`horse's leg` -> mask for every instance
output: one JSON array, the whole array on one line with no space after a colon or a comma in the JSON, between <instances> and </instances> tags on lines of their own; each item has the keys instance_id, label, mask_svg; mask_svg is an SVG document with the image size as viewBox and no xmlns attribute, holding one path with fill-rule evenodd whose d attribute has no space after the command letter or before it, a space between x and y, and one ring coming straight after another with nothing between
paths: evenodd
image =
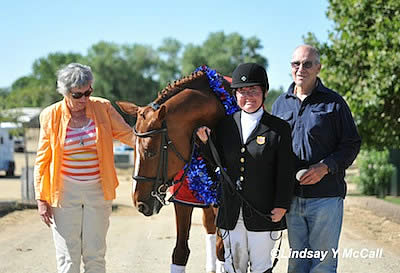
<instances>
[{"instance_id":1,"label":"horse's leg","mask_svg":"<svg viewBox=\"0 0 400 273\"><path fill-rule=\"evenodd\" d=\"M223 272L224 250L222 238L216 235L216 231L215 220L217 209L210 207L203 209L203 225L205 228L207 233L206 236L206 272ZM218 256L218 261L216 260Z\"/></svg>"},{"instance_id":2,"label":"horse's leg","mask_svg":"<svg viewBox=\"0 0 400 273\"><path fill-rule=\"evenodd\" d=\"M173 251L172 258L171 273L184 273L187 262L190 252L188 245L189 234L191 225L191 220L193 209L193 207L181 205L177 203L174 203L176 223L177 234L176 245Z\"/></svg>"},{"instance_id":3,"label":"horse's leg","mask_svg":"<svg viewBox=\"0 0 400 273\"><path fill-rule=\"evenodd\" d=\"M202 218L203 222L203 226L205 227L207 234L215 234L216 232L215 219L216 215L214 212L214 208L212 207L206 207L208 208L203 208L203 216Z\"/></svg>"}]
</instances>

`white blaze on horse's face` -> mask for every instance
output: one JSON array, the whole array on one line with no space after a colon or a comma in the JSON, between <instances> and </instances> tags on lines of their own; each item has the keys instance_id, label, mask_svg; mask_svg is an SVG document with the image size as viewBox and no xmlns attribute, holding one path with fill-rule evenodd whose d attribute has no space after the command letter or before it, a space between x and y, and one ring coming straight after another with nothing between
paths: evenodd
<instances>
[{"instance_id":1,"label":"white blaze on horse's face","mask_svg":"<svg viewBox=\"0 0 400 273\"><path fill-rule=\"evenodd\" d=\"M139 144L139 139L137 136L136 140L135 151L135 158L134 173L134 177L138 175L140 166L140 161ZM134 178L133 180L132 187L132 193L134 193L136 188L137 182Z\"/></svg>"}]
</instances>

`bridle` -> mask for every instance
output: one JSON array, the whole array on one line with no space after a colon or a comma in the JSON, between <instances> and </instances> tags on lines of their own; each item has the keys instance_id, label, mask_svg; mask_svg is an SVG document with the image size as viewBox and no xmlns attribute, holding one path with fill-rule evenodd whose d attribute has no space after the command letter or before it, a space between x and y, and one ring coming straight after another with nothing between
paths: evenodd
<instances>
[{"instance_id":1,"label":"bridle","mask_svg":"<svg viewBox=\"0 0 400 273\"><path fill-rule=\"evenodd\" d=\"M192 147L190 156L188 160L185 159L168 136L168 129L167 124L165 120L163 120L162 125L160 129L156 129L141 133L137 132L136 128L134 126L133 131L136 137L143 138L152 137L156 135L161 134L160 156L158 164L157 173L156 177L147 177L135 175L133 177L138 183L149 182L153 182L153 188L151 194L151 196L156 198L162 205L166 205L167 203L165 200L166 193L168 188L174 184L182 182L188 171L191 159L193 155L195 146L194 143L195 138L192 135L191 147ZM168 150L169 146L171 148L179 159L185 163L185 167L184 172L182 176L178 181L170 180L168 178Z\"/></svg>"}]
</instances>

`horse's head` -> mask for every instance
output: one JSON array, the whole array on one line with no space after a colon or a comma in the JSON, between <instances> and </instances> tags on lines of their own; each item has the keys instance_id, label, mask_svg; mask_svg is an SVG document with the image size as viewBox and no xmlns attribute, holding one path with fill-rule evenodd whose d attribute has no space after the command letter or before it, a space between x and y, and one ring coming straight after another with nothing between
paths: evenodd
<instances>
[{"instance_id":1,"label":"horse's head","mask_svg":"<svg viewBox=\"0 0 400 273\"><path fill-rule=\"evenodd\" d=\"M117 102L118 105L124 112L137 117L135 129L136 140L135 149L135 162L133 178L132 193L133 203L138 210L146 216L150 216L159 212L163 204L167 187L166 183L168 179L168 171L163 169L162 164L166 164L167 158L163 158L163 153L168 152L162 146L167 146L164 142L166 133L165 123L166 107L162 105L159 109L155 109L149 106L141 107L129 102Z\"/></svg>"},{"instance_id":2,"label":"horse's head","mask_svg":"<svg viewBox=\"0 0 400 273\"><path fill-rule=\"evenodd\" d=\"M135 150L135 162L133 180L133 191L132 196L135 207L142 213L147 216L158 213L165 201L166 191L172 179L190 160L190 155L194 146L192 142L194 138L192 136L196 128L205 125L212 129L218 119L224 116L224 107L218 99L211 88L206 73L202 72L196 72L175 82L161 91L157 99L147 106L141 107L129 102L117 102L117 104L124 112L137 117L135 128L136 141ZM229 83L225 78L221 83L229 91Z\"/></svg>"}]
</instances>

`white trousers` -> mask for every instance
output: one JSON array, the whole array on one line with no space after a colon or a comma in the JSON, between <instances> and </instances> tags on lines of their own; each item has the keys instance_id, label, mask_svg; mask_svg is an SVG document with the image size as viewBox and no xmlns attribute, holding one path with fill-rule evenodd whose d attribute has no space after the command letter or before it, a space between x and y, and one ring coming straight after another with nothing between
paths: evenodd
<instances>
[{"instance_id":1,"label":"white trousers","mask_svg":"<svg viewBox=\"0 0 400 273\"><path fill-rule=\"evenodd\" d=\"M112 201L108 201L104 200L102 188L100 183L92 184L78 184L65 181L62 197L59 207L53 208L54 222L52 226L54 243L55 243L58 273L79 273L80 269L81 257L83 261L85 273L105 273L106 236L109 225L109 218L112 208Z\"/></svg>"},{"instance_id":2,"label":"white trousers","mask_svg":"<svg viewBox=\"0 0 400 273\"><path fill-rule=\"evenodd\" d=\"M280 235L280 232L275 231L257 232L248 231L245 226L243 221L242 212L240 212L239 218L235 227L233 230L227 230L221 229L221 233L224 239L223 238L225 253L225 270L229 273L246 273L248 268L250 267L250 272L257 273L262 273L272 267L271 253L276 241Z\"/></svg>"},{"instance_id":3,"label":"white trousers","mask_svg":"<svg viewBox=\"0 0 400 273\"><path fill-rule=\"evenodd\" d=\"M216 256L216 234L206 234L205 240L206 244L206 272L225 273L224 267L224 263L223 261L219 261L217 257Z\"/></svg>"}]
</instances>

